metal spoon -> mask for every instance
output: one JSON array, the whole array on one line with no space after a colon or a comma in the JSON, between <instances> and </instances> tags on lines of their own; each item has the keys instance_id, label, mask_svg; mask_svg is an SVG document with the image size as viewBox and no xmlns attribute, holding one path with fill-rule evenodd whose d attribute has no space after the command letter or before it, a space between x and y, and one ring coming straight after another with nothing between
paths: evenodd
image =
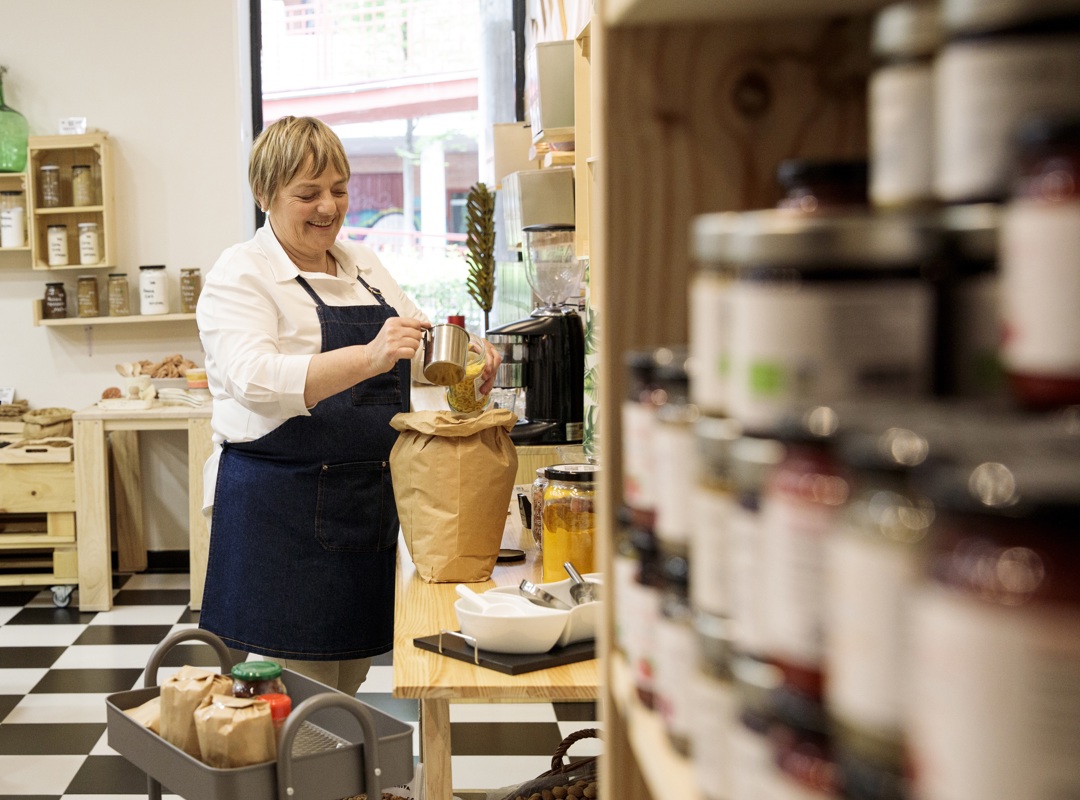
<instances>
[{"instance_id":1,"label":"metal spoon","mask_svg":"<svg viewBox=\"0 0 1080 800\"><path fill-rule=\"evenodd\" d=\"M528 598L535 603L561 610L569 610L573 607L527 580L522 580L519 586L520 593Z\"/></svg>"},{"instance_id":2,"label":"metal spoon","mask_svg":"<svg viewBox=\"0 0 1080 800\"><path fill-rule=\"evenodd\" d=\"M562 564L573 582L569 589L570 595L577 605L581 605L587 603L597 601L600 599L599 595L600 585L593 582L585 581L578 571L571 562L567 561Z\"/></svg>"}]
</instances>

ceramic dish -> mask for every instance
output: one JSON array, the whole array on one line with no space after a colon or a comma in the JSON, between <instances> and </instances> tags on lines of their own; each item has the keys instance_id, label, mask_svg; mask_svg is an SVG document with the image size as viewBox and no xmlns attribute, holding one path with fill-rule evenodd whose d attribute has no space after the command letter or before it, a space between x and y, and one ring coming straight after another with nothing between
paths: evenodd
<instances>
[{"instance_id":1,"label":"ceramic dish","mask_svg":"<svg viewBox=\"0 0 1080 800\"><path fill-rule=\"evenodd\" d=\"M555 612L567 615L566 627L555 644L560 647L595 638L601 622L602 600L579 606L575 605L570 593L571 580L568 578L562 581L536 584L541 588L573 607L567 612ZM504 586L491 589L488 593L519 595L518 586ZM603 584L602 573L590 573L582 576L587 581Z\"/></svg>"},{"instance_id":2,"label":"ceramic dish","mask_svg":"<svg viewBox=\"0 0 1080 800\"><path fill-rule=\"evenodd\" d=\"M520 654L544 653L553 648L564 632L570 613L537 607L531 608L513 603L500 603L482 610L472 601L466 598L459 598L454 606L462 633L475 639L477 648L493 652Z\"/></svg>"}]
</instances>

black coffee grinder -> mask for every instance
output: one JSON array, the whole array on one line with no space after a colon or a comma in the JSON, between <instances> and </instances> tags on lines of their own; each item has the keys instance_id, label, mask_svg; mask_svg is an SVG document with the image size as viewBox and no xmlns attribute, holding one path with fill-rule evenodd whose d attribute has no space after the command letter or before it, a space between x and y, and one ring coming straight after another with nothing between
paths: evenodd
<instances>
[{"instance_id":1,"label":"black coffee grinder","mask_svg":"<svg viewBox=\"0 0 1080 800\"><path fill-rule=\"evenodd\" d=\"M563 306L569 297L577 295L582 279L583 264L574 257L574 228L544 226L524 229L527 244L525 264L528 281L541 304L529 317L488 331L487 337L502 353L504 359L494 386L500 388L523 388L525 396L524 414L510 434L517 445L580 443L583 437L585 353L583 323L575 309Z\"/></svg>"}]
</instances>

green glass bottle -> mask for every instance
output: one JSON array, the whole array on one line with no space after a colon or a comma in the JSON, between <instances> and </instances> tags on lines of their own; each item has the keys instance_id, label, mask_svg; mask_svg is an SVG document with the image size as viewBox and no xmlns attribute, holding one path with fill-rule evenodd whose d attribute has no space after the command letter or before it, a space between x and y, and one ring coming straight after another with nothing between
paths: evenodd
<instances>
[{"instance_id":1,"label":"green glass bottle","mask_svg":"<svg viewBox=\"0 0 1080 800\"><path fill-rule=\"evenodd\" d=\"M26 169L29 130L27 120L22 114L6 105L4 101L2 78L7 71L6 67L0 66L0 172L22 172Z\"/></svg>"}]
</instances>

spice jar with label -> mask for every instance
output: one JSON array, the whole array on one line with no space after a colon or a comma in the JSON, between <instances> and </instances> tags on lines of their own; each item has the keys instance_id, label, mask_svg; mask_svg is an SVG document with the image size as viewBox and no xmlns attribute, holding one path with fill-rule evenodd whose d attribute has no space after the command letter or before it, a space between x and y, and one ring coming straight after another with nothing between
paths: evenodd
<instances>
[{"instance_id":1,"label":"spice jar with label","mask_svg":"<svg viewBox=\"0 0 1080 800\"><path fill-rule=\"evenodd\" d=\"M233 680L233 696L246 698L266 694L280 694L289 695L282 677L282 667L277 663L270 661L246 661L233 666L231 672Z\"/></svg>"},{"instance_id":2,"label":"spice jar with label","mask_svg":"<svg viewBox=\"0 0 1080 800\"><path fill-rule=\"evenodd\" d=\"M598 466L589 464L565 464L546 468L548 484L544 491L543 515L543 582L561 581L569 577L563 565L569 560L581 574L595 572L596 562L594 544L597 526L597 517L594 496Z\"/></svg>"},{"instance_id":3,"label":"spice jar with label","mask_svg":"<svg viewBox=\"0 0 1080 800\"><path fill-rule=\"evenodd\" d=\"M26 246L26 218L25 197L23 191L1 191L0 196L0 248L20 248Z\"/></svg>"},{"instance_id":4,"label":"spice jar with label","mask_svg":"<svg viewBox=\"0 0 1080 800\"><path fill-rule=\"evenodd\" d=\"M741 435L741 426L734 420L727 418L701 417L695 424L697 475L692 491L692 526L689 547L689 553L693 569L690 585L690 600L695 610L727 618L731 613L733 588L730 584L731 526L736 498L731 467L731 448Z\"/></svg>"},{"instance_id":5,"label":"spice jar with label","mask_svg":"<svg viewBox=\"0 0 1080 800\"><path fill-rule=\"evenodd\" d=\"M89 164L72 165L72 206L90 206L95 204L95 196L92 172Z\"/></svg>"},{"instance_id":6,"label":"spice jar with label","mask_svg":"<svg viewBox=\"0 0 1080 800\"><path fill-rule=\"evenodd\" d=\"M1001 253L1003 322L1008 334L1001 349L1010 391L1019 404L1035 409L1047 409L1080 403L1080 303L1080 274L1075 265L1080 239L1080 114L1066 117L1044 117L1032 120L1018 133L1017 162L1019 177L1002 218Z\"/></svg>"},{"instance_id":7,"label":"spice jar with label","mask_svg":"<svg viewBox=\"0 0 1080 800\"><path fill-rule=\"evenodd\" d=\"M80 261L80 265L96 265L102 260L100 241L99 227L97 222L81 222L77 224Z\"/></svg>"},{"instance_id":8,"label":"spice jar with label","mask_svg":"<svg viewBox=\"0 0 1080 800\"><path fill-rule=\"evenodd\" d=\"M195 313L197 304L201 289L201 274L199 268L183 268L180 275L181 307L182 313Z\"/></svg>"},{"instance_id":9,"label":"spice jar with label","mask_svg":"<svg viewBox=\"0 0 1080 800\"><path fill-rule=\"evenodd\" d=\"M110 273L107 282L109 316L125 316L130 315L130 293L127 275L122 273Z\"/></svg>"},{"instance_id":10,"label":"spice jar with label","mask_svg":"<svg viewBox=\"0 0 1080 800\"><path fill-rule=\"evenodd\" d=\"M39 185L40 207L45 208L54 208L62 205L60 174L60 168L56 165L42 165L39 170Z\"/></svg>"},{"instance_id":11,"label":"spice jar with label","mask_svg":"<svg viewBox=\"0 0 1080 800\"><path fill-rule=\"evenodd\" d=\"M62 319L67 317L67 299L63 282L47 282L42 307L42 319Z\"/></svg>"},{"instance_id":12,"label":"spice jar with label","mask_svg":"<svg viewBox=\"0 0 1080 800\"><path fill-rule=\"evenodd\" d=\"M67 226L63 224L55 224L47 226L47 239L48 263L49 267L65 266L69 265L68 246L68 237Z\"/></svg>"},{"instance_id":13,"label":"spice jar with label","mask_svg":"<svg viewBox=\"0 0 1080 800\"><path fill-rule=\"evenodd\" d=\"M691 731L695 712L692 693L693 677L697 661L697 642L692 624L693 614L689 601L688 589L690 573L688 560L682 555L670 555L665 558L661 567L663 586L660 597L660 613L656 628L655 687L656 704L669 739L675 750L684 755L689 755Z\"/></svg>"},{"instance_id":14,"label":"spice jar with label","mask_svg":"<svg viewBox=\"0 0 1080 800\"><path fill-rule=\"evenodd\" d=\"M531 488L531 531L533 540L537 547L542 547L543 531L543 495L548 482L545 466L536 469L536 476Z\"/></svg>"},{"instance_id":15,"label":"spice jar with label","mask_svg":"<svg viewBox=\"0 0 1080 800\"><path fill-rule=\"evenodd\" d=\"M169 313L169 304L167 274L164 265L145 265L140 267L140 309L142 315L162 315Z\"/></svg>"},{"instance_id":16,"label":"spice jar with label","mask_svg":"<svg viewBox=\"0 0 1080 800\"><path fill-rule=\"evenodd\" d=\"M95 317L99 315L99 301L98 282L96 277L92 275L83 275L78 277L77 284L77 316L82 317Z\"/></svg>"}]
</instances>

